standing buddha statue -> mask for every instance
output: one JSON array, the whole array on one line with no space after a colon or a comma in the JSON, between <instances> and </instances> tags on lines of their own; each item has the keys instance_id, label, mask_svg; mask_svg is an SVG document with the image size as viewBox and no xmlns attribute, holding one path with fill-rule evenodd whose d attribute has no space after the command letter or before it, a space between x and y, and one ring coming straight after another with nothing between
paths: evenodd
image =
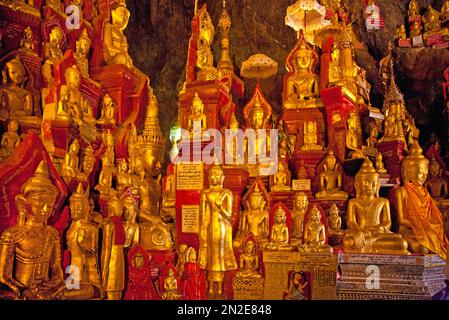
<instances>
[{"instance_id":1,"label":"standing buddha statue","mask_svg":"<svg viewBox=\"0 0 449 320\"><path fill-rule=\"evenodd\" d=\"M135 199L133 197L129 192L126 192L126 195L123 201L124 220L123 225L125 233L125 239L124 248L131 248L138 244L140 240L140 227L136 220L138 212L138 206Z\"/></svg>"},{"instance_id":2,"label":"standing buddha statue","mask_svg":"<svg viewBox=\"0 0 449 320\"><path fill-rule=\"evenodd\" d=\"M79 156L80 146L79 142L76 138L70 146L68 151L65 156L61 171L61 175L68 184L72 180L77 178L79 174Z\"/></svg>"},{"instance_id":3,"label":"standing buddha statue","mask_svg":"<svg viewBox=\"0 0 449 320\"><path fill-rule=\"evenodd\" d=\"M354 159L365 158L365 156L361 149L361 130L360 121L357 112L351 112L347 120L348 128L346 135L346 146L349 152L348 156L350 159Z\"/></svg>"},{"instance_id":4,"label":"standing buddha statue","mask_svg":"<svg viewBox=\"0 0 449 320\"><path fill-rule=\"evenodd\" d=\"M44 59L44 63L42 67L42 74L44 79L48 79L46 81L52 83L54 78L53 75L53 71L54 67L58 61L62 58L63 54L61 47L64 38L64 34L62 30L59 26L56 26L51 29L49 36L49 41L45 43L43 49Z\"/></svg>"},{"instance_id":5,"label":"standing buddha statue","mask_svg":"<svg viewBox=\"0 0 449 320\"><path fill-rule=\"evenodd\" d=\"M186 260L183 271L181 281L181 290L183 294L183 299L188 300L206 300L206 280L204 272L201 270L199 265L197 261L197 253L193 247L189 247L185 252Z\"/></svg>"}]
</instances>

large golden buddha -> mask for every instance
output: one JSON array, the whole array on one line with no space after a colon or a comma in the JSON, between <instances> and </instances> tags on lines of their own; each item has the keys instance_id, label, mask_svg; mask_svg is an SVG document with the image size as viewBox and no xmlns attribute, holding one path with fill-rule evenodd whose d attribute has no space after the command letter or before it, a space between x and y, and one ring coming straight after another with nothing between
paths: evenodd
<instances>
[{"instance_id":1,"label":"large golden buddha","mask_svg":"<svg viewBox=\"0 0 449 320\"><path fill-rule=\"evenodd\" d=\"M398 188L395 194L396 206L398 215L399 229L399 233L407 240L409 250L414 253L426 253L433 252L439 255L441 258L446 259L448 240L444 234L443 221L443 217L440 211L424 185L427 179L429 162L422 153L422 149L416 140L410 150L410 154L402 161L402 173L404 182L403 186Z\"/></svg>"},{"instance_id":2,"label":"large golden buddha","mask_svg":"<svg viewBox=\"0 0 449 320\"><path fill-rule=\"evenodd\" d=\"M390 205L387 199L379 197L380 184L379 175L370 160L366 159L355 178L356 197L348 201L347 218L348 229L343 240L344 250L347 252L401 254L407 254L407 242L399 235L395 234L390 231L391 226Z\"/></svg>"}]
</instances>

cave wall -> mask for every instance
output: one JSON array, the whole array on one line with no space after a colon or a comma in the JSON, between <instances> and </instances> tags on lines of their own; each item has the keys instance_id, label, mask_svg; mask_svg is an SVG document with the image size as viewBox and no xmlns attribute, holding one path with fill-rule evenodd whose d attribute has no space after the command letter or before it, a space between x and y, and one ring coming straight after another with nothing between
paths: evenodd
<instances>
[{"instance_id":1,"label":"cave wall","mask_svg":"<svg viewBox=\"0 0 449 320\"><path fill-rule=\"evenodd\" d=\"M131 12L131 19L126 32L129 42L129 50L136 66L149 75L154 89L159 101L161 126L164 133L168 134L170 127L177 121L178 92L183 82L188 43L191 31L190 25L194 9L194 0L128 0L127 5ZM274 113L280 114L282 97L282 82L285 71L284 62L296 39L294 30L284 24L286 8L297 0L226 0L232 18L231 41L231 55L237 75L243 61L253 54L259 52L266 54L279 63L278 75L262 81L262 88L274 108ZM434 130L443 143L444 148L447 143L447 118L444 105L441 84L444 80L443 72L449 65L449 51L444 49L421 48L423 49L395 49L396 75L398 84L405 96L408 110L415 117L417 126L421 131L421 143L425 146ZM384 93L378 69L380 59L387 54L387 43L394 39L397 26L406 22L408 0L376 0L385 21L385 29L368 31L365 26L365 14L362 0L345 0L345 4L350 12L354 30L360 42L356 50L356 60L359 65L367 70L367 77L372 86L372 105L382 107ZM217 62L220 53L218 21L222 8L222 0L208 0L208 10L216 27L215 40L213 51ZM254 91L255 81L251 79L245 79L245 96L238 103L242 107ZM419 0L423 13L429 4L440 10L445 0ZM241 120L241 107L236 115ZM205 2L199 0L199 7Z\"/></svg>"}]
</instances>

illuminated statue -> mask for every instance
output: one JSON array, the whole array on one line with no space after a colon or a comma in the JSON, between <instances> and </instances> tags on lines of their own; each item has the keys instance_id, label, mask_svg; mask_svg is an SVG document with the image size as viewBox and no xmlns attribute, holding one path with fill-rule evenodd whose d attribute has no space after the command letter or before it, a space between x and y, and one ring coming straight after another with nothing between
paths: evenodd
<instances>
[{"instance_id":1,"label":"illuminated statue","mask_svg":"<svg viewBox=\"0 0 449 320\"><path fill-rule=\"evenodd\" d=\"M164 300L176 300L181 299L182 295L178 290L178 280L172 267L168 267L167 274L164 280L164 285L163 283L164 291L161 298Z\"/></svg>"},{"instance_id":2,"label":"illuminated statue","mask_svg":"<svg viewBox=\"0 0 449 320\"><path fill-rule=\"evenodd\" d=\"M376 171L380 174L386 174L387 172L387 170L384 165L383 161L383 157L381 153L379 152L377 152L375 160L375 165Z\"/></svg>"},{"instance_id":3,"label":"illuminated statue","mask_svg":"<svg viewBox=\"0 0 449 320\"><path fill-rule=\"evenodd\" d=\"M302 243L303 236L304 220L308 207L309 203L308 198L306 194L302 192L296 192L294 198L292 216L292 226L291 235L292 245L298 245Z\"/></svg>"},{"instance_id":4,"label":"illuminated statue","mask_svg":"<svg viewBox=\"0 0 449 320\"><path fill-rule=\"evenodd\" d=\"M77 178L79 174L79 156L80 146L79 142L76 138L70 146L68 151L65 156L61 171L61 175L67 183L68 182Z\"/></svg>"},{"instance_id":5,"label":"illuminated statue","mask_svg":"<svg viewBox=\"0 0 449 320\"><path fill-rule=\"evenodd\" d=\"M290 251L294 248L289 244L289 231L288 227L286 223L286 214L283 208L282 209L281 205L275 213L274 218L274 223L271 230L270 237L270 241L266 247L267 250L276 251Z\"/></svg>"},{"instance_id":6,"label":"illuminated statue","mask_svg":"<svg viewBox=\"0 0 449 320\"><path fill-rule=\"evenodd\" d=\"M320 186L320 190L315 194L316 199L320 199L347 200L348 194L342 190L343 186L343 171L334 154L330 149L326 154L322 162L322 169L318 176Z\"/></svg>"},{"instance_id":7,"label":"illuminated statue","mask_svg":"<svg viewBox=\"0 0 449 320\"><path fill-rule=\"evenodd\" d=\"M42 74L45 80L46 78L48 82L53 82L53 71L54 67L58 61L62 58L63 54L61 47L64 38L64 34L62 30L59 26L56 26L51 29L49 36L49 41L44 44L43 52L44 56L44 63L42 67Z\"/></svg>"},{"instance_id":8,"label":"illuminated statue","mask_svg":"<svg viewBox=\"0 0 449 320\"><path fill-rule=\"evenodd\" d=\"M244 251L241 255L239 261L239 270L236 274L236 277L243 278L261 278L261 275L259 271L260 264L259 261L259 256L257 255L255 243L253 240L249 239L244 244Z\"/></svg>"},{"instance_id":9,"label":"illuminated statue","mask_svg":"<svg viewBox=\"0 0 449 320\"><path fill-rule=\"evenodd\" d=\"M115 103L111 97L107 92L103 97L102 102L102 107L100 117L97 121L98 124L103 125L109 125L109 124L114 126L116 125L115 112L115 107L116 107Z\"/></svg>"},{"instance_id":10,"label":"illuminated statue","mask_svg":"<svg viewBox=\"0 0 449 320\"><path fill-rule=\"evenodd\" d=\"M207 129L207 118L204 112L204 104L196 91L192 104L191 109L191 113L188 118L188 130L191 132L192 136L201 136L202 132Z\"/></svg>"},{"instance_id":11,"label":"illuminated statue","mask_svg":"<svg viewBox=\"0 0 449 320\"><path fill-rule=\"evenodd\" d=\"M341 236L343 235L343 231L341 230L342 226L342 220L339 214L339 210L335 203L330 207L329 211L329 215L327 219L328 229L328 233L329 237L334 236L332 235Z\"/></svg>"},{"instance_id":12,"label":"illuminated statue","mask_svg":"<svg viewBox=\"0 0 449 320\"><path fill-rule=\"evenodd\" d=\"M313 205L310 211L307 222L304 226L303 245L299 246L298 249L301 252L312 252L329 253L333 253L333 248L326 244L326 239L327 231L325 225L321 221L321 214L317 206Z\"/></svg>"},{"instance_id":13,"label":"illuminated statue","mask_svg":"<svg viewBox=\"0 0 449 320\"><path fill-rule=\"evenodd\" d=\"M318 144L318 142L317 123L314 121L308 121L304 122L304 144L301 148L301 150L306 151L311 151L322 150L323 148L322 146Z\"/></svg>"},{"instance_id":14,"label":"illuminated statue","mask_svg":"<svg viewBox=\"0 0 449 320\"><path fill-rule=\"evenodd\" d=\"M20 42L20 48L26 51L27 52L34 54L36 54L34 41L32 29L28 26L25 30L24 29L23 36Z\"/></svg>"},{"instance_id":15,"label":"illuminated statue","mask_svg":"<svg viewBox=\"0 0 449 320\"><path fill-rule=\"evenodd\" d=\"M91 45L92 42L88 36L86 29L85 28L76 42L76 50L74 54L76 61L80 71L80 74L85 77L89 77L89 53Z\"/></svg>"},{"instance_id":16,"label":"illuminated statue","mask_svg":"<svg viewBox=\"0 0 449 320\"><path fill-rule=\"evenodd\" d=\"M18 135L19 123L17 120L14 119L9 121L8 126L8 131L4 133L3 134L1 139L0 158L1 159L5 159L11 155L14 150L21 142L21 137Z\"/></svg>"},{"instance_id":17,"label":"illuminated statue","mask_svg":"<svg viewBox=\"0 0 449 320\"><path fill-rule=\"evenodd\" d=\"M291 190L291 179L290 175L291 176L290 172L286 166L281 160L278 164L278 170L274 176L273 179L273 186L271 187L271 191L287 191Z\"/></svg>"}]
</instances>

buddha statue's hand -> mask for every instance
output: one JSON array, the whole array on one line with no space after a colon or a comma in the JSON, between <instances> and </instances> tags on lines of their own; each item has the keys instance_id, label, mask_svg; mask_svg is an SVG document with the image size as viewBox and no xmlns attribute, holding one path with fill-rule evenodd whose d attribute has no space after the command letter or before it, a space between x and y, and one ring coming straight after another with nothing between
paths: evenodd
<instances>
[{"instance_id":1,"label":"buddha statue's hand","mask_svg":"<svg viewBox=\"0 0 449 320\"><path fill-rule=\"evenodd\" d=\"M354 235L355 247L358 248L363 248L365 245L365 236L363 232L364 231L358 230Z\"/></svg>"}]
</instances>

